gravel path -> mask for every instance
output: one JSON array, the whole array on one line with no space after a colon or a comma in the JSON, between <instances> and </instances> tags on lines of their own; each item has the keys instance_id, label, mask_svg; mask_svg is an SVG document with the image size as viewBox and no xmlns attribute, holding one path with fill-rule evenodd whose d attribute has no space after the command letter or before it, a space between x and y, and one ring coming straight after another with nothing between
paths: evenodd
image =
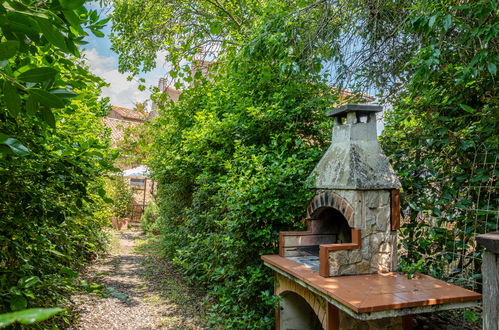
<instances>
[{"instance_id":1,"label":"gravel path","mask_svg":"<svg viewBox=\"0 0 499 330\"><path fill-rule=\"evenodd\" d=\"M69 329L204 329L204 311L199 307L202 296L198 293L192 291L175 271L173 266L159 257L159 246L157 242L144 242L137 231L116 232L114 234L119 244L109 256L89 267L83 277L88 283L90 293L77 295L72 298L76 303L76 311L79 321Z\"/></svg>"}]
</instances>

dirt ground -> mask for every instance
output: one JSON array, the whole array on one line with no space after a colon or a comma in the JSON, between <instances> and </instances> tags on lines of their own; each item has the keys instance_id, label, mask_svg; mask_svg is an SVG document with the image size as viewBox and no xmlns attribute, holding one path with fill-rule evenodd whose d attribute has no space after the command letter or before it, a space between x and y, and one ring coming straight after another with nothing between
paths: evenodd
<instances>
[{"instance_id":1,"label":"dirt ground","mask_svg":"<svg viewBox=\"0 0 499 330\"><path fill-rule=\"evenodd\" d=\"M207 329L202 306L203 295L199 292L195 292L187 286L171 264L160 257L160 251L157 239L146 240L136 231L113 232L114 239L112 251L109 255L91 265L81 277L88 292L74 296L76 321L69 329Z\"/></svg>"}]
</instances>

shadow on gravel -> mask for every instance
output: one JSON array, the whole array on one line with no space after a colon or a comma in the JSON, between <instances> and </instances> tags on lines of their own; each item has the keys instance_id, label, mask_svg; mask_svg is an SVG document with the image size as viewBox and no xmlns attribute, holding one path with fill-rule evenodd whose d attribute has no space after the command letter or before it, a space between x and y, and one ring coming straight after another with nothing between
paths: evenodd
<instances>
[{"instance_id":1,"label":"shadow on gravel","mask_svg":"<svg viewBox=\"0 0 499 330\"><path fill-rule=\"evenodd\" d=\"M137 231L113 232L116 243L112 253L91 265L81 277L82 285L86 292L73 296L74 302L73 308L75 321L68 328L73 329L207 329L204 310L201 303L204 299L203 294L198 290L190 288L180 274L176 273L173 265L161 257L161 249L157 238L145 239Z\"/></svg>"},{"instance_id":2,"label":"shadow on gravel","mask_svg":"<svg viewBox=\"0 0 499 330\"><path fill-rule=\"evenodd\" d=\"M171 309L165 316L166 320L165 326L172 326L167 322L174 320L175 326L184 329L207 329L206 322L206 300L202 291L189 286L183 276L176 271L174 265L163 257L162 258L161 247L158 237L153 237L146 239L142 237L134 250L134 252L144 257L142 261L141 277L147 284L152 292L157 293L158 299L170 305Z\"/></svg>"}]
</instances>

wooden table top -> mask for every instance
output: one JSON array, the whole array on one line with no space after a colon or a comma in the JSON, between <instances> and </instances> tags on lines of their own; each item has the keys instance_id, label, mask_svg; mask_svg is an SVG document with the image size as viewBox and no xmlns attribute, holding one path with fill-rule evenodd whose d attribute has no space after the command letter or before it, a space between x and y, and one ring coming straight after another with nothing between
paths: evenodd
<instances>
[{"instance_id":1,"label":"wooden table top","mask_svg":"<svg viewBox=\"0 0 499 330\"><path fill-rule=\"evenodd\" d=\"M442 304L461 303L481 300L481 294L445 282L426 275L418 274L412 279L408 279L406 275L397 273L358 275L331 277L323 277L309 268L298 263L278 255L265 255L261 257L264 262L275 267L313 287L357 313L365 313Z\"/></svg>"}]
</instances>

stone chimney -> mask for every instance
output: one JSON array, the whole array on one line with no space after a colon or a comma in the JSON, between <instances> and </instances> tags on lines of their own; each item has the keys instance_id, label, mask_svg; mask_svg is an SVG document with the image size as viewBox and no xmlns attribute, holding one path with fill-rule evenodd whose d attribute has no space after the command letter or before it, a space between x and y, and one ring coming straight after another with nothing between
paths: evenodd
<instances>
[{"instance_id":1,"label":"stone chimney","mask_svg":"<svg viewBox=\"0 0 499 330\"><path fill-rule=\"evenodd\" d=\"M388 160L377 141L376 118L376 113L382 111L382 106L371 104L347 104L331 111L327 115L334 118L334 124L331 145L314 170L314 187L318 189L345 189L366 190L399 189L401 185Z\"/></svg>"}]
</instances>

